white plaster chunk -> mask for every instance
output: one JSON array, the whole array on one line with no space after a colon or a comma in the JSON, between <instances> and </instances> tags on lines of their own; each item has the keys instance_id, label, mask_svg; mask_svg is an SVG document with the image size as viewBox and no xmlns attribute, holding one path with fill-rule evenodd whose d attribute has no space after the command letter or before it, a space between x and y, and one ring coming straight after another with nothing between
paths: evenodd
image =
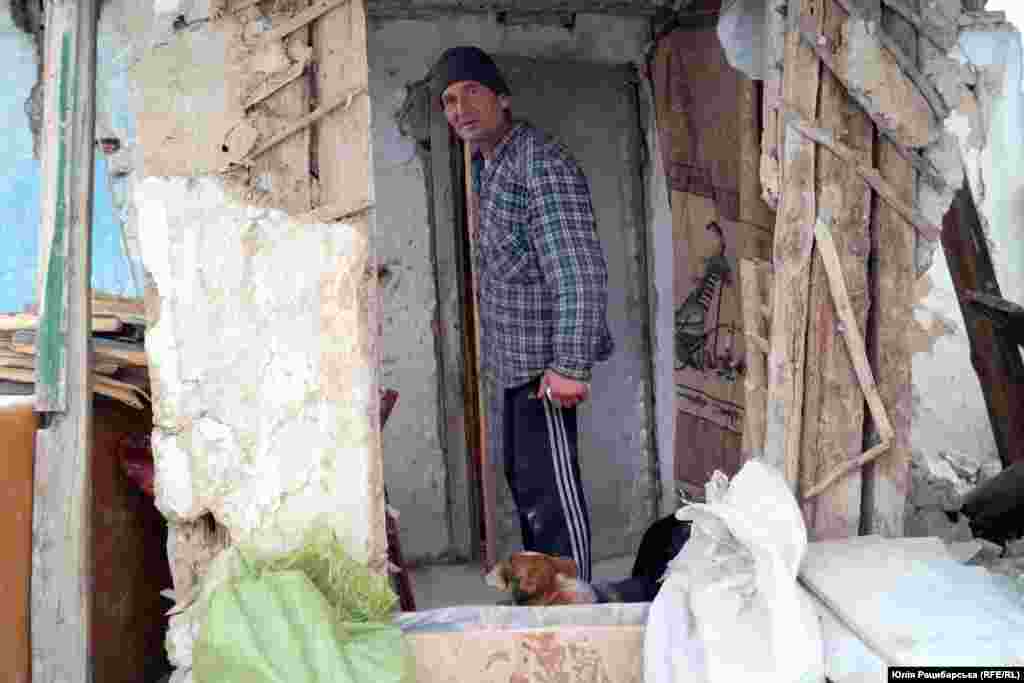
<instances>
[{"instance_id":1,"label":"white plaster chunk","mask_svg":"<svg viewBox=\"0 0 1024 683\"><path fill-rule=\"evenodd\" d=\"M370 398L373 374L362 354L358 290L365 266L367 241L345 225L299 224L280 211L254 210L233 202L216 179L151 178L141 181L136 189L143 257L158 292L158 321L147 333L147 350L153 375L157 505L171 520L193 520L209 510L236 542L248 541L264 552L280 552L295 546L307 528L324 521L336 530L354 556L364 559L369 529ZM347 395L329 397L323 382L342 380ZM344 339L329 335L327 329L352 330Z\"/></svg>"},{"instance_id":2,"label":"white plaster chunk","mask_svg":"<svg viewBox=\"0 0 1024 683\"><path fill-rule=\"evenodd\" d=\"M942 451L934 453L927 451L914 451L911 468L915 471L912 499L913 504L918 507L931 506L950 511L959 509L962 497L973 489L978 469L981 465L976 465L973 476L964 476L964 460L957 459L960 472L953 465L949 454Z\"/></svg>"}]
</instances>

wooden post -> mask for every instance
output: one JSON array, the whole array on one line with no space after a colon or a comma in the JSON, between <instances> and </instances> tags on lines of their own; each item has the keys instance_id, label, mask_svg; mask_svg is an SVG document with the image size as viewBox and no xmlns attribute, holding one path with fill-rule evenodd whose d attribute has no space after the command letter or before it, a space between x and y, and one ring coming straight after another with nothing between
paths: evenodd
<instances>
[{"instance_id":1,"label":"wooden post","mask_svg":"<svg viewBox=\"0 0 1024 683\"><path fill-rule=\"evenodd\" d=\"M450 527L451 549L460 558L478 560L481 556L479 545L482 519L478 470L472 463L482 440L475 427L478 423L478 405L467 405L468 396L476 396L476 376L470 363L475 363L475 325L467 325L463 315L463 307L472 292L463 258L469 236L464 232L466 213L455 178L464 161L451 139L450 128L437 103L437 93L430 89L430 169L433 185L434 252L436 261L439 310L437 316L439 345L442 362L441 401L445 427L441 435L448 471L447 480L451 505Z\"/></svg>"},{"instance_id":2,"label":"wooden post","mask_svg":"<svg viewBox=\"0 0 1024 683\"><path fill-rule=\"evenodd\" d=\"M882 402L886 407L895 432L890 452L876 462L865 465L860 532L899 538L903 534L904 508L910 485L910 437L913 406L911 379L912 355L909 344L909 324L913 319L912 303L913 287L916 277L916 234L913 227L887 203L876 197L872 223L872 270L870 274L871 299L873 307L868 326L867 345ZM901 194L900 199L911 205L916 204L916 171L892 142L878 137L876 141L876 164L883 178ZM883 7L883 28L915 63L917 54L917 34L911 24L887 7ZM878 438L877 424L868 431L869 443Z\"/></svg>"},{"instance_id":3,"label":"wooden post","mask_svg":"<svg viewBox=\"0 0 1024 683\"><path fill-rule=\"evenodd\" d=\"M768 366L769 384L764 459L782 470L791 486L796 489L801 442L804 387L804 369L811 256L816 209L816 146L787 124L783 137L783 191L775 228L773 255L774 274L772 302L771 349ZM816 120L819 79L821 68L817 55L801 41L796 26L800 20L819 25L822 19L822 0L804 0L790 4L791 24L787 37L783 89L785 102L807 120Z\"/></svg>"},{"instance_id":4,"label":"wooden post","mask_svg":"<svg viewBox=\"0 0 1024 683\"><path fill-rule=\"evenodd\" d=\"M41 315L36 382L37 410L47 414L37 436L34 474L33 557L31 623L33 682L92 681L90 635L92 599L92 474L91 470L92 398L89 356L91 343L91 281L90 244L93 187L97 0L51 0L48 4L45 33L42 221L39 300Z\"/></svg>"},{"instance_id":5,"label":"wooden post","mask_svg":"<svg viewBox=\"0 0 1024 683\"><path fill-rule=\"evenodd\" d=\"M805 492L843 461L862 450L864 401L850 354L837 330L842 324L831 293L820 241L815 246L812 266L806 355L805 404L800 470L800 490ZM871 190L853 166L825 147L819 147L817 171L818 220L828 216L842 278L849 285L853 308L853 322L861 334L865 329L868 308L867 283ZM861 507L861 474L856 469L815 499L804 504L805 516L812 541L858 535ZM821 78L818 125L842 132L846 146L852 149L858 161L871 165L874 129L870 117L856 104L836 76L824 68ZM839 40L848 15L834 0L825 0L824 35L831 40Z\"/></svg>"}]
</instances>

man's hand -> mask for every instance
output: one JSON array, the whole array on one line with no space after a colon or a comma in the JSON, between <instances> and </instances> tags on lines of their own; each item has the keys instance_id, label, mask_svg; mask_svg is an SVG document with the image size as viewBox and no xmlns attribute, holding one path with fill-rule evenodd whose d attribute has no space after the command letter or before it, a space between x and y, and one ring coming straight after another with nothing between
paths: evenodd
<instances>
[{"instance_id":1,"label":"man's hand","mask_svg":"<svg viewBox=\"0 0 1024 683\"><path fill-rule=\"evenodd\" d=\"M557 403L566 408L572 408L586 400L589 396L589 383L582 382L562 376L549 369L545 372L540 381L538 393L536 398L544 398L550 387L550 398Z\"/></svg>"}]
</instances>

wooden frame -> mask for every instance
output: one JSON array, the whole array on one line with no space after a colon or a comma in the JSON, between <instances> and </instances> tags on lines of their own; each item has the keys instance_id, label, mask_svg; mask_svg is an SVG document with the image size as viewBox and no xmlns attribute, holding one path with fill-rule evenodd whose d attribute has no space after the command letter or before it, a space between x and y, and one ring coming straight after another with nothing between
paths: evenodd
<instances>
[{"instance_id":1,"label":"wooden frame","mask_svg":"<svg viewBox=\"0 0 1024 683\"><path fill-rule=\"evenodd\" d=\"M35 445L31 622L33 682L91 681L92 541L92 377L90 366L92 304L90 256L94 157L96 46L98 9L96 0L52 0L47 4L44 91L42 223L40 233L40 325L36 375L37 409L46 414Z\"/></svg>"}]
</instances>

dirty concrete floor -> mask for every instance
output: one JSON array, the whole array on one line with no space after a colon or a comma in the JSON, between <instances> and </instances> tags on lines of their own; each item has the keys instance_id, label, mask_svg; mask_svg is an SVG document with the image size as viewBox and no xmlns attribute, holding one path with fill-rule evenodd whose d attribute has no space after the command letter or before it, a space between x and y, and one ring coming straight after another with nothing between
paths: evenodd
<instances>
[{"instance_id":1,"label":"dirty concrete floor","mask_svg":"<svg viewBox=\"0 0 1024 683\"><path fill-rule=\"evenodd\" d=\"M481 605L494 604L508 599L509 596L492 588L485 583L480 565L474 564L461 564L457 565L434 565L419 568L412 571L411 578L417 609L422 610L459 605ZM630 576L634 559L632 556L623 556L596 562L593 568L593 580L598 581L620 579Z\"/></svg>"}]
</instances>

